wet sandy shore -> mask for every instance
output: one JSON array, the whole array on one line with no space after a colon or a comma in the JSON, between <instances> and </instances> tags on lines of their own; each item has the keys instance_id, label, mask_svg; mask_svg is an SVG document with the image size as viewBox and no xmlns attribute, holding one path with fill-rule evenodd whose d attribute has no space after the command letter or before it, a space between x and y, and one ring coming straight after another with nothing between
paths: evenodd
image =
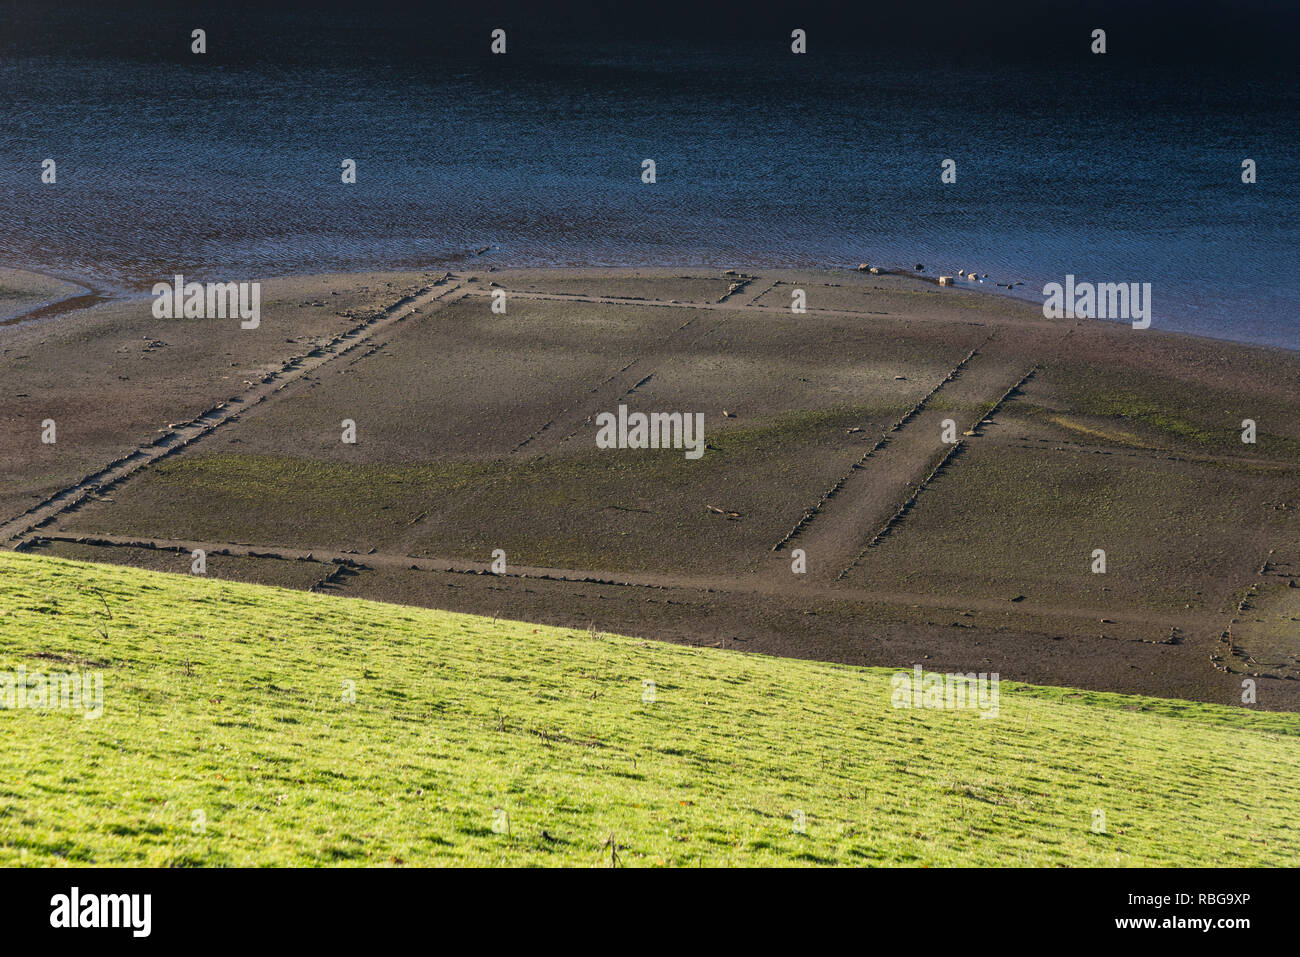
<instances>
[{"instance_id":1,"label":"wet sandy shore","mask_svg":"<svg viewBox=\"0 0 1300 957\"><path fill-rule=\"evenodd\" d=\"M261 327L242 331L236 320L155 320L148 299L107 303L0 330L0 536L10 548L188 573L194 548L206 550L208 575L783 655L934 670L997 671L1006 679L1240 704L1243 678L1255 680L1260 709L1300 710L1300 414L1300 355L1087 320L1045 320L1038 308L961 284L942 288L926 275L870 275L855 271L507 270L471 270L294 278L263 283ZM597 417L622 405L632 411L703 414L707 447L698 461L675 449L597 448ZM57 442L42 443L42 423L56 422ZM490 574L495 550L505 552L505 574ZM1245 419L1255 421L1255 443L1241 441ZM345 419L355 425L356 443L342 441ZM791 312L801 289L808 311Z\"/></svg>"}]
</instances>

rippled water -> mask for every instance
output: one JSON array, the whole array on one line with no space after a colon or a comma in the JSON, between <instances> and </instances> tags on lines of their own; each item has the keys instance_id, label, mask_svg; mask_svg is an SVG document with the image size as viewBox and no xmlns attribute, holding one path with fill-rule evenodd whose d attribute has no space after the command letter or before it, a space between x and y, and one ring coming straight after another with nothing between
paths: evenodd
<instances>
[{"instance_id":1,"label":"rippled water","mask_svg":"<svg viewBox=\"0 0 1300 957\"><path fill-rule=\"evenodd\" d=\"M1119 69L1085 58L1004 62L835 48L796 58L785 44L635 36L531 39L516 32L507 57L486 56L486 31L477 29L473 50L407 35L399 26L336 20L323 35L299 15L213 29L207 58L188 55L189 19L118 14L118 19L53 31L40 12L24 12L0 44L0 263L42 269L109 288L137 288L178 271L197 278L255 278L278 274L449 263L482 246L498 264L752 266L925 262L930 271L975 268L1000 281L1026 280L1029 294L1069 272L1084 280L1152 282L1155 326L1300 348L1295 302L1300 294L1300 162L1296 155L1298 104L1294 71L1206 69L1196 64L1126 62ZM1242 185L1239 164L1248 156L1259 164L1258 184ZM58 160L58 185L39 183L40 160ZM338 181L342 157L358 160L357 185ZM957 160L958 184L940 183L940 162ZM658 183L641 184L641 160L656 159Z\"/></svg>"}]
</instances>

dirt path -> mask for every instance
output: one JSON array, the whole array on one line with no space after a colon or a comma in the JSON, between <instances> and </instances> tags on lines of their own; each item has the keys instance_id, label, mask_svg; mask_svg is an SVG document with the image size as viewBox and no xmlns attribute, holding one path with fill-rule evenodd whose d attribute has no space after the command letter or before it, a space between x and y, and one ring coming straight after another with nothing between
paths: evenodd
<instances>
[{"instance_id":1,"label":"dirt path","mask_svg":"<svg viewBox=\"0 0 1300 957\"><path fill-rule=\"evenodd\" d=\"M672 302L659 300L560 293L523 292L507 289L510 299L520 299L628 306L639 306L672 309L688 309L722 311L738 311L786 316L791 315L789 306L767 306L744 300L741 289L717 302ZM867 316L886 316L895 314L882 311L830 309L808 306L806 314L830 317L861 318ZM486 298L492 291L488 289L473 289L467 294ZM970 325L986 325L986 323L968 319L962 321Z\"/></svg>"},{"instance_id":2,"label":"dirt path","mask_svg":"<svg viewBox=\"0 0 1300 957\"><path fill-rule=\"evenodd\" d=\"M43 542L58 542L100 547L172 551L185 555L202 548L210 561L213 556L318 562L324 565L343 565L362 570L394 569L490 576L506 579L529 579L578 584L596 584L633 588L809 598L815 596L957 611L971 611L1096 622L1104 618L1114 623L1149 626L1152 635L1165 635L1175 626L1181 631L1205 630L1204 615L1159 614L1143 610L1125 611L1106 606L1078 606L1055 603L1013 603L1004 599L878 590L799 582L787 574L784 581L753 576L735 577L673 575L511 565L501 575L491 572L490 563L441 558L421 558L398 553L371 553L317 548L305 549L266 544L166 539L134 536L45 532L29 536L19 550L29 549Z\"/></svg>"},{"instance_id":3,"label":"dirt path","mask_svg":"<svg viewBox=\"0 0 1300 957\"><path fill-rule=\"evenodd\" d=\"M844 580L869 549L876 547L894 530L932 481L960 455L970 439L960 438L946 450L921 481L912 485L912 492L897 507L870 539L838 573L837 580ZM978 438L982 426L990 423L1003 403L1017 392L1038 371L1036 365L1017 380L984 412L974 416L975 421L963 434L972 438ZM942 413L928 415L932 421ZM973 417L967 416L968 422Z\"/></svg>"},{"instance_id":4,"label":"dirt path","mask_svg":"<svg viewBox=\"0 0 1300 957\"><path fill-rule=\"evenodd\" d=\"M1028 378L1022 360L1003 357L990 350L992 335L958 363L935 387L901 418L813 505L785 537L772 547L776 554L768 565L775 577L788 575L787 560L779 554L795 547L803 548L808 560L808 575L819 580L842 580L864 550L877 544L903 516L929 481L954 459L967 439L977 436L980 424ZM953 420L956 443L943 442L944 421Z\"/></svg>"},{"instance_id":5,"label":"dirt path","mask_svg":"<svg viewBox=\"0 0 1300 957\"><path fill-rule=\"evenodd\" d=\"M0 525L0 547L14 548L30 533L80 505L90 496L110 488L155 462L186 447L267 400L287 386L331 361L350 352L383 331L413 314L446 299L462 285L445 278L397 302L305 354L288 360L279 370L268 374L240 394L212 407L186 422L174 424L152 443L140 446L12 519Z\"/></svg>"}]
</instances>

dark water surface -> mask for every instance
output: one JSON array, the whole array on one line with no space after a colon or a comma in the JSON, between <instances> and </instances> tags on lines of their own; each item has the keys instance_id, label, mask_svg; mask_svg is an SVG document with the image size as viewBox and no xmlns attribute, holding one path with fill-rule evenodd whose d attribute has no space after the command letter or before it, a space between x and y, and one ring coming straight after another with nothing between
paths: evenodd
<instances>
[{"instance_id":1,"label":"dark water surface","mask_svg":"<svg viewBox=\"0 0 1300 957\"><path fill-rule=\"evenodd\" d=\"M254 279L281 274L445 264L479 247L492 247L482 262L509 265L779 266L925 263L930 272L974 268L1031 295L1069 272L1084 280L1152 282L1155 327L1300 348L1300 169L1296 72L1278 57L1205 59L1152 44L1139 50L1113 29L1105 58L1088 54L1086 20L1025 25L981 49L919 43L915 32L855 39L851 29L811 28L808 55L789 53L791 15L733 30L640 29L635 20L576 27L538 14L509 18L507 56L487 54L493 17L361 10L191 15L132 6L117 8L6 6L0 49L0 264L45 270L110 289L137 289L180 271L193 278ZM189 29L207 24L209 54L189 54ZM339 183L343 157L359 163L356 186ZM58 160L58 184L39 182L44 157ZM1257 161L1259 183L1242 185L1241 160ZM957 160L957 185L940 183L940 163ZM639 181L644 158L657 160L658 183Z\"/></svg>"}]
</instances>

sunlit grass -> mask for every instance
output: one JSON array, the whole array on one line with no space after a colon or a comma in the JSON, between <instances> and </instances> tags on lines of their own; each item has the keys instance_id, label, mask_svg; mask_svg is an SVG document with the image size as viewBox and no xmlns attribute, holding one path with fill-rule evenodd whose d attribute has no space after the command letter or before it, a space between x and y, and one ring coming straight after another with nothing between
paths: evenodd
<instances>
[{"instance_id":1,"label":"sunlit grass","mask_svg":"<svg viewBox=\"0 0 1300 957\"><path fill-rule=\"evenodd\" d=\"M962 711L892 709L889 672L662 644L616 636L32 556L0 554L0 669L103 671L105 711L99 720L66 710L0 711L0 863L199 865L298 864L645 865L1022 865L1291 864L1300 852L1300 718L1199 704L1003 684L998 718ZM1092 830L1104 811L1105 833Z\"/></svg>"}]
</instances>

